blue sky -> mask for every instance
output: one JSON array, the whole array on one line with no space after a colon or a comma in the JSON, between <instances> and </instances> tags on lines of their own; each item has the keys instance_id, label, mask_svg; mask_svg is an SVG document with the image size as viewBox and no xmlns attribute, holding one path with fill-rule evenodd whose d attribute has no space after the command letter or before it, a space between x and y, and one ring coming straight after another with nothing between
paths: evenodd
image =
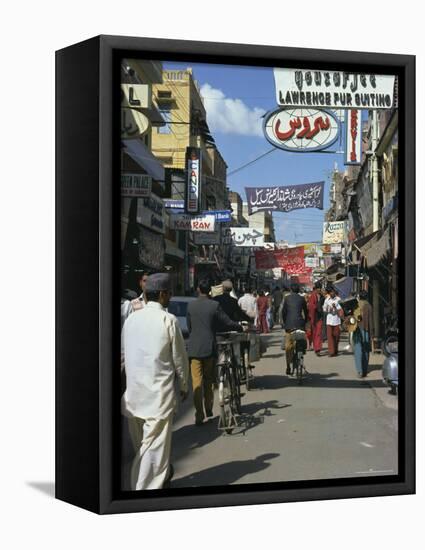
<instances>
[{"instance_id":1,"label":"blue sky","mask_svg":"<svg viewBox=\"0 0 425 550\"><path fill-rule=\"evenodd\" d=\"M212 134L220 151L228 166L228 188L239 193L246 202L244 187L261 186L274 186L325 181L325 210L321 211L316 209L296 210L289 213L278 212L273 215L277 239L298 242L321 241L324 213L329 203L330 174L336 161L340 170L344 170L343 155L326 153L293 153L278 149L234 175L229 173L273 148L263 135L262 128L262 113L278 108L275 99L275 88L272 68L244 67L207 64L177 63L165 62L163 68L176 69L192 67L195 80L199 82L207 113L207 120Z\"/></svg>"}]
</instances>

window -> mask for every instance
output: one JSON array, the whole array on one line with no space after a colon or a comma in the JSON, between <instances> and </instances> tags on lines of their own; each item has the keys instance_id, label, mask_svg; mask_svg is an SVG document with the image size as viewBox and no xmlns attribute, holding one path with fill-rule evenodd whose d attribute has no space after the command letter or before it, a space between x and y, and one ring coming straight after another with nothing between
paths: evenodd
<instances>
[{"instance_id":1,"label":"window","mask_svg":"<svg viewBox=\"0 0 425 550\"><path fill-rule=\"evenodd\" d=\"M159 111L162 117L167 124L164 126L159 126L158 129L158 133L161 134L170 134L171 132L171 125L168 123L171 123L172 118L171 116L171 112L169 108L160 108Z\"/></svg>"}]
</instances>

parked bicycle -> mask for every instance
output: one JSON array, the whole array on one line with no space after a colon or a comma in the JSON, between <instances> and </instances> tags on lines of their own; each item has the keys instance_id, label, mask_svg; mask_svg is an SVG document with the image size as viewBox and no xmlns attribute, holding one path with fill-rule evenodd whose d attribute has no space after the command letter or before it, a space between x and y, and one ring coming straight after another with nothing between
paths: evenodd
<instances>
[{"instance_id":1,"label":"parked bicycle","mask_svg":"<svg viewBox=\"0 0 425 550\"><path fill-rule=\"evenodd\" d=\"M220 410L219 429L224 429L229 435L233 430L239 424L237 419L240 414L241 410L240 371L241 367L236 358L233 347L238 340L238 332L217 333L217 348L218 358L217 362L219 386L218 391Z\"/></svg>"}]
</instances>

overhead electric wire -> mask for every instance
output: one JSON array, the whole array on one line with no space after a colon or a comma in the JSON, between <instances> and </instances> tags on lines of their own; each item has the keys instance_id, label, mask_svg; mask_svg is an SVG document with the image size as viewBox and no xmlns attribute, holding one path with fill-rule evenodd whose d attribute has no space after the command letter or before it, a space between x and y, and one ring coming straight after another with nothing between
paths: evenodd
<instances>
[{"instance_id":1,"label":"overhead electric wire","mask_svg":"<svg viewBox=\"0 0 425 550\"><path fill-rule=\"evenodd\" d=\"M277 150L274 146L273 148L262 154L256 158L233 170L227 173L227 177L231 176L245 168L249 166L273 152Z\"/></svg>"}]
</instances>

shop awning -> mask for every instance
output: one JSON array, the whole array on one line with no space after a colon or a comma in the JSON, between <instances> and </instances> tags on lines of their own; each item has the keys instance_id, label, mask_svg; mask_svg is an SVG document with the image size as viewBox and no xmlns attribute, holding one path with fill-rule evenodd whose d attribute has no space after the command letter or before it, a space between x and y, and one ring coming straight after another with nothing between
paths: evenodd
<instances>
[{"instance_id":1,"label":"shop awning","mask_svg":"<svg viewBox=\"0 0 425 550\"><path fill-rule=\"evenodd\" d=\"M372 267L378 263L387 254L390 249L390 239L389 230L388 228L384 231L377 231L353 243L354 245L365 258L368 266Z\"/></svg>"},{"instance_id":2,"label":"shop awning","mask_svg":"<svg viewBox=\"0 0 425 550\"><path fill-rule=\"evenodd\" d=\"M372 247L369 248L366 254L366 259L368 267L372 267L377 264L386 256L390 249L390 235L388 227L375 241Z\"/></svg>"},{"instance_id":3,"label":"shop awning","mask_svg":"<svg viewBox=\"0 0 425 550\"><path fill-rule=\"evenodd\" d=\"M163 165L158 160L140 139L133 139L129 140L123 140L122 142L125 148L124 151L127 154L138 164L155 180L161 182L165 182L165 171Z\"/></svg>"},{"instance_id":4,"label":"shop awning","mask_svg":"<svg viewBox=\"0 0 425 550\"><path fill-rule=\"evenodd\" d=\"M366 257L367 252L371 246L373 246L374 243L379 232L380 231L376 231L372 233L353 242L353 245L362 255Z\"/></svg>"}]
</instances>

